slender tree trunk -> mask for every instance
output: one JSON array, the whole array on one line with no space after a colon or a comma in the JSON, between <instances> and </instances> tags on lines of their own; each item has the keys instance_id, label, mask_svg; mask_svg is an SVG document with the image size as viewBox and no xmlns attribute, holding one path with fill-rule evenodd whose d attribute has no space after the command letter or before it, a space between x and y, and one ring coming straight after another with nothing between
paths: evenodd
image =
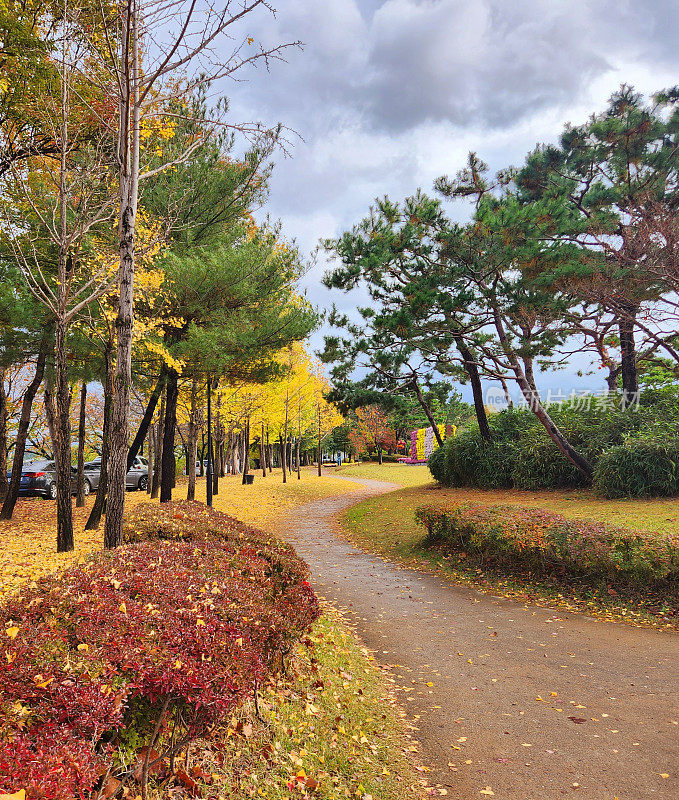
<instances>
[{"instance_id":1,"label":"slender tree trunk","mask_svg":"<svg viewBox=\"0 0 679 800\"><path fill-rule=\"evenodd\" d=\"M57 498L57 552L68 552L74 550L72 504L71 435L70 413L71 407L71 392L68 383L68 375L65 351L65 327L57 323L55 331L55 344L57 359L56 380L56 406L54 420L55 439L52 441L56 466ZM60 349L64 353L60 357Z\"/></svg>"},{"instance_id":2,"label":"slender tree trunk","mask_svg":"<svg viewBox=\"0 0 679 800\"><path fill-rule=\"evenodd\" d=\"M34 376L24 392L15 444L11 477L6 496L0 514L0 519L11 520L18 496L27 437L34 398L43 379L49 339L43 334L38 354Z\"/></svg>"},{"instance_id":3,"label":"slender tree trunk","mask_svg":"<svg viewBox=\"0 0 679 800\"><path fill-rule=\"evenodd\" d=\"M545 428L547 432L558 448L574 465L590 484L593 476L593 467L585 457L575 450L551 418L541 403L538 392L531 386L524 373L517 355L507 340L504 325L497 309L493 309L495 326L503 349L509 361L520 389L530 408Z\"/></svg>"},{"instance_id":4,"label":"slender tree trunk","mask_svg":"<svg viewBox=\"0 0 679 800\"><path fill-rule=\"evenodd\" d=\"M232 431L231 460L231 474L236 475L238 471L237 461L238 457L238 453L239 443L238 437L234 430Z\"/></svg>"},{"instance_id":5,"label":"slender tree trunk","mask_svg":"<svg viewBox=\"0 0 679 800\"><path fill-rule=\"evenodd\" d=\"M262 470L262 477L266 477L266 453L264 435L264 424L262 421L261 428L261 433L259 449L260 453L260 462Z\"/></svg>"},{"instance_id":6,"label":"slender tree trunk","mask_svg":"<svg viewBox=\"0 0 679 800\"><path fill-rule=\"evenodd\" d=\"M246 484L246 477L249 472L249 460L250 438L250 421L248 418L246 421L244 433L244 455L243 478L242 483Z\"/></svg>"},{"instance_id":7,"label":"slender tree trunk","mask_svg":"<svg viewBox=\"0 0 679 800\"><path fill-rule=\"evenodd\" d=\"M85 485L84 472L85 439L86 427L86 410L87 388L87 383L84 379L81 386L80 395L78 436L77 467L77 484L76 507L84 507L85 503L85 494L84 489Z\"/></svg>"},{"instance_id":8,"label":"slender tree trunk","mask_svg":"<svg viewBox=\"0 0 679 800\"><path fill-rule=\"evenodd\" d=\"M123 17L122 80L122 95L124 99L120 106L118 140L119 182L119 221L118 230L119 258L118 281L118 303L116 323L117 344L115 386L111 432L110 475L104 541L105 548L115 548L122 543L126 482L129 427L128 423L132 376L131 367L133 321L133 288L135 265L136 221L138 196L140 121L138 70L139 58L137 35L138 22L136 8L126 3Z\"/></svg>"},{"instance_id":9,"label":"slender tree trunk","mask_svg":"<svg viewBox=\"0 0 679 800\"><path fill-rule=\"evenodd\" d=\"M191 501L195 500L196 474L197 447L198 425L197 390L197 382L194 377L191 387L190 413L189 420L187 465L188 479L187 500Z\"/></svg>"},{"instance_id":10,"label":"slender tree trunk","mask_svg":"<svg viewBox=\"0 0 679 800\"><path fill-rule=\"evenodd\" d=\"M217 392L214 428L214 450L215 460L213 476L213 495L217 495L219 491L219 479L222 474L222 464L223 448L221 447L223 440L223 435L221 421L221 393Z\"/></svg>"},{"instance_id":11,"label":"slender tree trunk","mask_svg":"<svg viewBox=\"0 0 679 800\"><path fill-rule=\"evenodd\" d=\"M499 376L499 380L501 384L503 391L506 403L508 408L513 408L513 403L506 380L501 376ZM484 411L485 414L485 408Z\"/></svg>"},{"instance_id":12,"label":"slender tree trunk","mask_svg":"<svg viewBox=\"0 0 679 800\"><path fill-rule=\"evenodd\" d=\"M114 374L113 353L114 343L112 335L107 342L104 352L105 373L104 378L104 416L102 430L102 440L101 461L99 482L93 506L85 526L85 530L95 530L99 528L106 501L108 485L108 473L110 446L110 434L112 422L113 408Z\"/></svg>"},{"instance_id":13,"label":"slender tree trunk","mask_svg":"<svg viewBox=\"0 0 679 800\"><path fill-rule=\"evenodd\" d=\"M636 316L636 309L630 306L624 308L618 322L620 340L621 360L622 393L622 407L625 408L636 403L639 390L634 333Z\"/></svg>"},{"instance_id":14,"label":"slender tree trunk","mask_svg":"<svg viewBox=\"0 0 679 800\"><path fill-rule=\"evenodd\" d=\"M5 368L0 366L0 504L6 499L8 489L7 472L7 423L8 417L7 396L5 388Z\"/></svg>"},{"instance_id":15,"label":"slender tree trunk","mask_svg":"<svg viewBox=\"0 0 679 800\"><path fill-rule=\"evenodd\" d=\"M162 458L162 470L160 494L160 503L170 502L172 498L172 492L176 469L174 446L178 392L178 375L175 370L171 370L168 377L166 393L166 401Z\"/></svg>"},{"instance_id":16,"label":"slender tree trunk","mask_svg":"<svg viewBox=\"0 0 679 800\"><path fill-rule=\"evenodd\" d=\"M213 470L212 477L213 495L218 495L219 491L219 462L220 458L219 435L216 420L213 426ZM216 416L218 419L218 414Z\"/></svg>"},{"instance_id":17,"label":"slender tree trunk","mask_svg":"<svg viewBox=\"0 0 679 800\"><path fill-rule=\"evenodd\" d=\"M439 446L442 446L443 441L434 417L432 412L422 393L418 381L415 380L413 383L418 401L432 427L433 433Z\"/></svg>"},{"instance_id":18,"label":"slender tree trunk","mask_svg":"<svg viewBox=\"0 0 679 800\"><path fill-rule=\"evenodd\" d=\"M524 367L524 373L528 382L529 386L535 391L537 391L537 387L535 381L533 363L533 359L530 357L523 357L522 359Z\"/></svg>"},{"instance_id":19,"label":"slender tree trunk","mask_svg":"<svg viewBox=\"0 0 679 800\"><path fill-rule=\"evenodd\" d=\"M161 396L158 425L157 438L155 448L155 466L151 496L153 500L159 496L163 467L163 458L162 460L164 437L165 411L166 399L166 389Z\"/></svg>"},{"instance_id":20,"label":"slender tree trunk","mask_svg":"<svg viewBox=\"0 0 679 800\"><path fill-rule=\"evenodd\" d=\"M483 391L477 361L474 357L471 351L467 346L462 337L455 337L456 346L462 357L464 369L469 377L470 383L472 390L474 406L480 434L485 441L492 441L492 436L488 422L487 416L483 399Z\"/></svg>"},{"instance_id":21,"label":"slender tree trunk","mask_svg":"<svg viewBox=\"0 0 679 800\"><path fill-rule=\"evenodd\" d=\"M154 461L155 450L156 432L155 425L151 424L149 427L148 436L148 475L146 493L150 495L152 490L154 471L155 466Z\"/></svg>"},{"instance_id":22,"label":"slender tree trunk","mask_svg":"<svg viewBox=\"0 0 679 800\"><path fill-rule=\"evenodd\" d=\"M280 449L281 457L281 461L283 477L283 483L287 482L286 466L285 453L284 439L282 434L279 434Z\"/></svg>"},{"instance_id":23,"label":"slender tree trunk","mask_svg":"<svg viewBox=\"0 0 679 800\"><path fill-rule=\"evenodd\" d=\"M158 403L165 385L167 378L167 368L163 365L158 379L150 396L141 421L132 443L129 448L127 455L127 470L130 470L136 457L139 453L146 437Z\"/></svg>"}]
</instances>

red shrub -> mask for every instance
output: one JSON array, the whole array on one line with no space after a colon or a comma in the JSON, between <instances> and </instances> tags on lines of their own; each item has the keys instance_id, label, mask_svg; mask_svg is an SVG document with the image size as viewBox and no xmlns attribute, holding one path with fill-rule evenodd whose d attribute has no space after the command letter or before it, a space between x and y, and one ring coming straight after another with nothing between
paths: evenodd
<instances>
[{"instance_id":1,"label":"red shrub","mask_svg":"<svg viewBox=\"0 0 679 800\"><path fill-rule=\"evenodd\" d=\"M137 543L99 556L84 566L35 584L4 605L6 655L0 666L0 793L25 789L30 798L85 798L113 762L114 746L105 744L117 728L133 728L154 747L152 731L157 721L161 737L170 719L182 742L205 732L243 699L268 672L270 666L318 616L318 603L307 582L307 566L284 544L194 503L142 507L128 519L127 539ZM112 773L121 779L127 777L122 766Z\"/></svg>"}]
</instances>

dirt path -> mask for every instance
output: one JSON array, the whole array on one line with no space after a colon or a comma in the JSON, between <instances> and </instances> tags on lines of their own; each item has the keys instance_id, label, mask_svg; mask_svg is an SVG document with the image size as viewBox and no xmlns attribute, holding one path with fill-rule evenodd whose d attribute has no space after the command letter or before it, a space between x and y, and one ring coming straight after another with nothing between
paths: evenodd
<instances>
[{"instance_id":1,"label":"dirt path","mask_svg":"<svg viewBox=\"0 0 679 800\"><path fill-rule=\"evenodd\" d=\"M396 488L384 482L350 479L365 486L365 491L313 502L297 509L285 522L288 537L312 567L313 581L319 593L350 613L358 631L381 663L391 665L408 718L418 727L421 761L432 769L427 778L451 798L463 800L493 796L498 800L550 800L567 796L588 800L677 800L679 796L679 635L599 621L585 616L529 606L444 583L440 578L397 566L349 545L337 532L335 515L367 496Z\"/></svg>"}]
</instances>

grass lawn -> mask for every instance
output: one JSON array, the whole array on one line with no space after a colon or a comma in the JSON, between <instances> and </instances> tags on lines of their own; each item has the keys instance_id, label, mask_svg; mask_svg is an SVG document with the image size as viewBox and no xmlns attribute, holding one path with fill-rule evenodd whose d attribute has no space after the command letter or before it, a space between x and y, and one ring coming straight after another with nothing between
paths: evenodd
<instances>
[{"instance_id":1,"label":"grass lawn","mask_svg":"<svg viewBox=\"0 0 679 800\"><path fill-rule=\"evenodd\" d=\"M337 468L332 468L332 473L346 477L354 477L387 481L405 487L421 486L433 483L433 479L426 465L407 465L395 463L385 463L381 465L375 462L366 462L361 464L349 463Z\"/></svg>"},{"instance_id":2,"label":"grass lawn","mask_svg":"<svg viewBox=\"0 0 679 800\"><path fill-rule=\"evenodd\" d=\"M420 505L445 505L455 501L470 501L487 504L517 505L542 508L569 518L596 519L652 532L679 532L679 505L675 499L641 500L603 500L586 491L542 491L451 489L442 488L434 483L425 484L423 475L421 485L408 485L403 489L363 501L343 514L343 524L352 541L364 548L410 565L438 570L456 581L478 586L509 596L554 604L616 619L624 618L643 624L678 627L676 611L665 603L663 598L611 597L600 587L578 585L571 587L499 573L487 568L470 558L457 558L422 548L425 529L415 522L414 511ZM398 465L369 465L371 477L388 481Z\"/></svg>"}]
</instances>

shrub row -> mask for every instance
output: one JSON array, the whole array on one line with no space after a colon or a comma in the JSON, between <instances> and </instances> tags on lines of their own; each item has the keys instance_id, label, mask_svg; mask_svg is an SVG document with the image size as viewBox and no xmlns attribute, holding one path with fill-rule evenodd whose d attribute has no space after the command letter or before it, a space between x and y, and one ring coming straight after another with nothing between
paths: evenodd
<instances>
[{"instance_id":1,"label":"shrub row","mask_svg":"<svg viewBox=\"0 0 679 800\"><path fill-rule=\"evenodd\" d=\"M585 411L567 403L550 407L550 413L572 445L595 466L594 487L605 497L670 496L679 493L679 413L672 395L662 396L646 393L644 404L627 410L592 408ZM537 489L542 488L572 488L586 485L583 476L557 448L533 414L526 409L511 409L489 416L493 441L487 442L480 435L477 425L447 441L430 458L428 463L434 478L444 485L460 487Z\"/></svg>"},{"instance_id":2,"label":"shrub row","mask_svg":"<svg viewBox=\"0 0 679 800\"><path fill-rule=\"evenodd\" d=\"M512 506L487 506L465 503L446 508L424 507L417 509L416 516L427 529L425 544L443 543L453 548L478 554L495 561L512 563L544 575L559 573L606 581L609 586L620 588L658 586L675 588L679 577L679 537L663 534L647 534L594 521L568 520L562 516L538 509Z\"/></svg>"},{"instance_id":3,"label":"shrub row","mask_svg":"<svg viewBox=\"0 0 679 800\"><path fill-rule=\"evenodd\" d=\"M130 515L124 536L131 545L98 555L82 567L33 583L4 604L3 654L0 663L0 794L25 790L28 798L63 800L88 797L105 785L104 796L111 796L131 780L143 783L196 736L204 736L264 678L318 615L318 603L307 581L307 567L288 546L203 506L187 502L141 506Z\"/></svg>"}]
</instances>

